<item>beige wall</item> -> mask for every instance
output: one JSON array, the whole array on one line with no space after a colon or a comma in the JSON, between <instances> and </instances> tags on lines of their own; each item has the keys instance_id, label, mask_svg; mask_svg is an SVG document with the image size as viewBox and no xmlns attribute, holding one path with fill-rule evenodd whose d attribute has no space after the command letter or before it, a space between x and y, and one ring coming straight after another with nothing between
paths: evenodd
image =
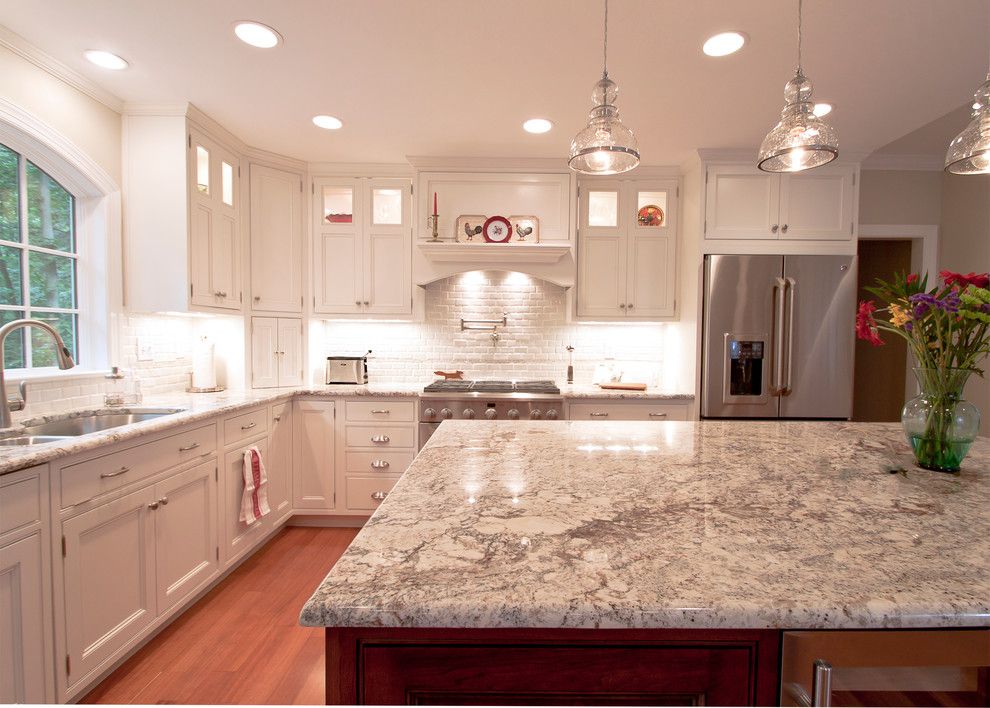
<instances>
[{"instance_id":1,"label":"beige wall","mask_svg":"<svg viewBox=\"0 0 990 708\"><path fill-rule=\"evenodd\" d=\"M937 171L873 170L862 170L861 175L860 202L859 215L861 224L940 224L941 206L942 173Z\"/></svg>"},{"instance_id":2,"label":"beige wall","mask_svg":"<svg viewBox=\"0 0 990 708\"><path fill-rule=\"evenodd\" d=\"M941 199L942 210L939 264L940 268L966 273L973 272L990 272L990 176L962 176L939 173L942 180ZM973 376L966 390L966 397L980 409L983 417L982 434L990 437L990 371L985 379ZM990 359L984 359L982 368L990 370Z\"/></svg>"},{"instance_id":3,"label":"beige wall","mask_svg":"<svg viewBox=\"0 0 990 708\"><path fill-rule=\"evenodd\" d=\"M121 185L121 115L19 56L5 47L0 46L0 96L32 114L62 134L103 167L117 185Z\"/></svg>"}]
</instances>

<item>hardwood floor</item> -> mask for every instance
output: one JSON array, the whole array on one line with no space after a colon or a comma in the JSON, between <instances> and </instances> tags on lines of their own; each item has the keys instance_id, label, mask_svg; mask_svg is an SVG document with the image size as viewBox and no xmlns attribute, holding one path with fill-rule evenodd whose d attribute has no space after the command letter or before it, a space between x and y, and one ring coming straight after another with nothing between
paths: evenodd
<instances>
[{"instance_id":1,"label":"hardwood floor","mask_svg":"<svg viewBox=\"0 0 990 708\"><path fill-rule=\"evenodd\" d=\"M298 626L298 614L305 601L356 535L359 529L287 527L89 693L79 702L83 703L170 704L324 704L324 635L321 629Z\"/></svg>"}]
</instances>

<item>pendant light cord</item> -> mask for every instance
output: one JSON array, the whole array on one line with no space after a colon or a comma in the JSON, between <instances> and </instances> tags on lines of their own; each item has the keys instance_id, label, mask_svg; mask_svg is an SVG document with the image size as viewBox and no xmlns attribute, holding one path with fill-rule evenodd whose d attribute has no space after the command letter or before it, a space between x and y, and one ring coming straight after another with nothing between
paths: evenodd
<instances>
[{"instance_id":1,"label":"pendant light cord","mask_svg":"<svg viewBox=\"0 0 990 708\"><path fill-rule=\"evenodd\" d=\"M604 30L603 53L603 77L608 78L607 67L607 40L608 18L608 0L605 0L604 17Z\"/></svg>"},{"instance_id":2,"label":"pendant light cord","mask_svg":"<svg viewBox=\"0 0 990 708\"><path fill-rule=\"evenodd\" d=\"M798 63L797 68L799 74L802 74L802 4L802 0L798 0Z\"/></svg>"}]
</instances>

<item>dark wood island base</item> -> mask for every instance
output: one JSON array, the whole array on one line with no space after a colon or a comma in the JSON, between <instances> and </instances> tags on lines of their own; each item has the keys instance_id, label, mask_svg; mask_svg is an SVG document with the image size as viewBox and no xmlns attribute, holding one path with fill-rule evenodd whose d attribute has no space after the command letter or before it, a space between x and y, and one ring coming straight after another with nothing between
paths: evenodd
<instances>
[{"instance_id":1,"label":"dark wood island base","mask_svg":"<svg viewBox=\"0 0 990 708\"><path fill-rule=\"evenodd\" d=\"M326 704L547 705L778 705L780 631L771 629L650 629L520 629L392 628L326 628Z\"/></svg>"}]
</instances>

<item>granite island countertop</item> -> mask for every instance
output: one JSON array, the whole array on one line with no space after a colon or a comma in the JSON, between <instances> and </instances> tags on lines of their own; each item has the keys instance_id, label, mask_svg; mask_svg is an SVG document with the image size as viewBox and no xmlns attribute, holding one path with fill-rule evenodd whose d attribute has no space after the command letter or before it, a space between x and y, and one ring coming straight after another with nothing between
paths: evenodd
<instances>
[{"instance_id":1,"label":"granite island countertop","mask_svg":"<svg viewBox=\"0 0 990 708\"><path fill-rule=\"evenodd\" d=\"M507 422L447 421L438 430L300 612L303 625L371 627L804 628L990 627L990 438L977 439L957 476L917 468L898 424L726 421L643 423L619 422Z\"/></svg>"}]
</instances>

